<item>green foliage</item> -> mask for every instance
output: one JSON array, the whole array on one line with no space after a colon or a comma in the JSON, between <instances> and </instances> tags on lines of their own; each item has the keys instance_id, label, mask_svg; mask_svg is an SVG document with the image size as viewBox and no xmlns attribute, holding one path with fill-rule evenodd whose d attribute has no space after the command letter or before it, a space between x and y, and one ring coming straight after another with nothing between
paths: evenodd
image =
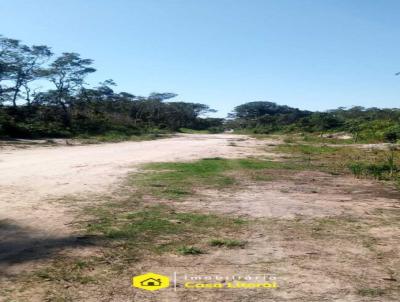
<instances>
[{"instance_id":1,"label":"green foliage","mask_svg":"<svg viewBox=\"0 0 400 302\"><path fill-rule=\"evenodd\" d=\"M393 160L389 159L387 162L375 163L370 163L358 162L350 163L348 166L353 175L358 178L365 177L369 176L379 180L390 179L394 177L394 173L398 173L398 169Z\"/></svg>"},{"instance_id":2,"label":"green foliage","mask_svg":"<svg viewBox=\"0 0 400 302\"><path fill-rule=\"evenodd\" d=\"M391 143L396 143L400 138L400 125L398 125L390 127L385 130L383 135L385 140Z\"/></svg>"},{"instance_id":3,"label":"green foliage","mask_svg":"<svg viewBox=\"0 0 400 302\"><path fill-rule=\"evenodd\" d=\"M322 133L346 132L351 134L354 142L376 142L387 141L393 143L400 139L400 109L386 109L354 107L348 109L340 108L323 112L315 112L303 111L293 108L279 105L269 102L251 102L236 107L231 115L232 119L227 122L227 127L231 128L249 133L261 134L278 133L288 133L299 132L324 134ZM321 140L325 140L321 136Z\"/></svg>"},{"instance_id":4,"label":"green foliage","mask_svg":"<svg viewBox=\"0 0 400 302\"><path fill-rule=\"evenodd\" d=\"M364 164L359 162L354 162L356 163L350 163L348 166L349 169L355 177L360 178L362 175L365 169L365 165Z\"/></svg>"},{"instance_id":5,"label":"green foliage","mask_svg":"<svg viewBox=\"0 0 400 302\"><path fill-rule=\"evenodd\" d=\"M0 36L0 137L38 138L42 137L101 136L107 141L115 141L152 132L154 128L172 132L183 127L199 130L209 130L213 133L219 132L222 128L223 119L213 118L200 118L202 114L215 111L204 104L184 102L174 102L166 101L178 96L173 93L152 93L147 97L136 96L126 92L115 92L112 87L116 84L111 80L104 81L97 87L87 88L85 81L86 77L95 72L92 59L82 58L79 54L66 52L51 60L53 55L48 46L29 46L21 44L18 40L8 39ZM37 81L48 81L53 89L47 90L37 90Z\"/></svg>"},{"instance_id":6,"label":"green foliage","mask_svg":"<svg viewBox=\"0 0 400 302\"><path fill-rule=\"evenodd\" d=\"M219 127L212 127L208 128L209 133L214 134L220 133L224 132L224 128L221 126Z\"/></svg>"}]
</instances>

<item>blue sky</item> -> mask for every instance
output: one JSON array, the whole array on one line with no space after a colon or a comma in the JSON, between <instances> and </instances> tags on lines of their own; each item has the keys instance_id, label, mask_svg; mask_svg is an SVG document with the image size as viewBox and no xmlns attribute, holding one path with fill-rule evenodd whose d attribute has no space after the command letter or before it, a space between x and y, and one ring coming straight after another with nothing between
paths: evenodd
<instances>
[{"instance_id":1,"label":"blue sky","mask_svg":"<svg viewBox=\"0 0 400 302\"><path fill-rule=\"evenodd\" d=\"M219 111L218 116L224 116L235 106L244 102L266 100L310 110L322 110L343 106L361 105L368 107L400 107L400 78L393 75L400 70L400 1L376 0L199 0L0 0L0 33L8 37L20 39L29 44L45 44L51 46L55 52L74 51L94 60L98 72L87 80L93 84L112 77L118 84L118 89L145 96L153 91L179 93L178 100L206 103Z\"/></svg>"}]
</instances>

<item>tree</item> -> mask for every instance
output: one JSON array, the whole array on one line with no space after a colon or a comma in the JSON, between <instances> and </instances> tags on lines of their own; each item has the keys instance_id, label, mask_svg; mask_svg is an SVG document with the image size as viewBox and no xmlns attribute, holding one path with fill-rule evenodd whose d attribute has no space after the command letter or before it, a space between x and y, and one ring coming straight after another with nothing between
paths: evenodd
<instances>
[{"instance_id":1,"label":"tree","mask_svg":"<svg viewBox=\"0 0 400 302\"><path fill-rule=\"evenodd\" d=\"M0 36L0 101L1 103L10 101L13 90L11 86L10 86L15 73L16 73L16 64L18 56L18 49L20 45L19 40L11 39Z\"/></svg>"},{"instance_id":2,"label":"tree","mask_svg":"<svg viewBox=\"0 0 400 302\"><path fill-rule=\"evenodd\" d=\"M234 112L233 115L238 118L251 119L255 119L263 116L268 114L269 115L284 114L294 112L300 110L284 105L279 105L272 102L259 101L257 102L251 102L240 105L234 108Z\"/></svg>"},{"instance_id":3,"label":"tree","mask_svg":"<svg viewBox=\"0 0 400 302\"><path fill-rule=\"evenodd\" d=\"M27 46L17 40L0 37L0 135L14 137L47 137L72 136L78 134L104 134L110 131L126 135L139 134L157 128L164 128L170 130L176 130L182 127L192 127L197 129L214 128L222 126L222 119L206 119L200 116L209 112L214 112L206 105L197 103L177 102L168 102L178 94L168 92L164 93L152 93L146 97L139 96L126 92L115 92L115 81L107 80L94 87L86 85L85 80L87 76L96 70L92 67L92 60L82 58L78 53L64 53L47 64L52 55L50 48L46 46ZM55 87L49 90L39 87L32 82L39 79L48 81ZM26 99L26 104L20 101Z\"/></svg>"},{"instance_id":4,"label":"tree","mask_svg":"<svg viewBox=\"0 0 400 302\"><path fill-rule=\"evenodd\" d=\"M28 46L20 43L20 41L6 38L0 38L0 44L1 48L0 55L0 81L2 80L8 82L7 96L3 96L5 101L9 101L15 108L17 105L17 101L21 96L21 90L25 89L25 94L24 99L30 104L31 90L29 84L33 81L37 80L40 76L43 64L49 59L52 54L49 47L43 45L39 46Z\"/></svg>"},{"instance_id":5,"label":"tree","mask_svg":"<svg viewBox=\"0 0 400 302\"><path fill-rule=\"evenodd\" d=\"M196 128L202 127L202 123L199 120L199 116L211 112L216 112L207 105L198 103L176 102L170 102L166 104L163 123L170 125L173 130L177 130L182 127L195 129Z\"/></svg>"},{"instance_id":6,"label":"tree","mask_svg":"<svg viewBox=\"0 0 400 302\"><path fill-rule=\"evenodd\" d=\"M316 131L319 131L324 132L324 131L333 129L338 127L342 124L341 120L334 115L326 112L316 112L312 114L311 119L311 120L314 125Z\"/></svg>"},{"instance_id":7,"label":"tree","mask_svg":"<svg viewBox=\"0 0 400 302\"><path fill-rule=\"evenodd\" d=\"M50 99L51 102L61 107L63 111L63 118L65 126L70 126L70 116L69 111L73 104L73 100L74 94L78 92L82 88L85 83L84 81L87 75L96 71L92 66L93 61L90 59L82 59L78 53L64 53L52 62L49 68L43 71L42 74L50 80L55 86L55 93L52 93L55 99Z\"/></svg>"}]
</instances>

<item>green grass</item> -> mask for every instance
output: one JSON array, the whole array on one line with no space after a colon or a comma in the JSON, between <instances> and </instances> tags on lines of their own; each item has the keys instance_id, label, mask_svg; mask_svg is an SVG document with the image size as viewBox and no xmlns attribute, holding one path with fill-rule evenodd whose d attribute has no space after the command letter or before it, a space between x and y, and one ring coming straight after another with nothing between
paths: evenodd
<instances>
[{"instance_id":1,"label":"green grass","mask_svg":"<svg viewBox=\"0 0 400 302\"><path fill-rule=\"evenodd\" d=\"M367 162L365 158L363 162L362 160L353 161L348 164L348 168L354 176L358 178L365 177L372 177L379 180L395 180L400 181L399 155L400 151L395 148L391 148L391 150L385 151L376 152L376 158Z\"/></svg>"},{"instance_id":2,"label":"green grass","mask_svg":"<svg viewBox=\"0 0 400 302\"><path fill-rule=\"evenodd\" d=\"M194 255L203 254L204 252L200 249L194 246L183 246L177 249L178 253L179 253L183 255Z\"/></svg>"},{"instance_id":3,"label":"green grass","mask_svg":"<svg viewBox=\"0 0 400 302\"><path fill-rule=\"evenodd\" d=\"M328 138L330 137L321 137L321 135L317 134L305 134L300 137L300 139L303 141L307 143L319 143L338 144L350 144L354 143L354 140L352 139Z\"/></svg>"},{"instance_id":4,"label":"green grass","mask_svg":"<svg viewBox=\"0 0 400 302\"><path fill-rule=\"evenodd\" d=\"M362 151L348 146L333 146L306 144L282 144L275 147L275 152L290 154L288 162L296 162L301 161L305 169L316 170L336 174L341 174L348 173L347 164L354 158L358 158L362 153Z\"/></svg>"},{"instance_id":5,"label":"green grass","mask_svg":"<svg viewBox=\"0 0 400 302\"><path fill-rule=\"evenodd\" d=\"M231 239L214 239L210 241L210 245L213 246L221 247L234 248L243 248L246 244L246 242L241 240Z\"/></svg>"},{"instance_id":6,"label":"green grass","mask_svg":"<svg viewBox=\"0 0 400 302\"><path fill-rule=\"evenodd\" d=\"M294 164L255 159L234 159L210 158L194 162L184 163L156 163L147 165L143 167L145 173L141 175L136 175L132 177L133 183L141 188L147 193L164 198L175 199L179 199L194 194L197 188L209 188L218 189L230 187L239 183L236 178L228 172L253 171L260 171L268 169L294 169L299 168Z\"/></svg>"},{"instance_id":7,"label":"green grass","mask_svg":"<svg viewBox=\"0 0 400 302\"><path fill-rule=\"evenodd\" d=\"M105 208L101 211L96 211L97 219L88 225L87 229L89 234L100 236L115 242L117 246L121 246L126 250L134 250L140 253L148 251L155 252L161 252L172 251L178 247L194 244L203 237L211 236L219 233L229 232L240 229L245 222L244 220L217 215L182 212L176 212L173 208L163 205L159 205L128 213L121 211L116 211L112 208Z\"/></svg>"},{"instance_id":8,"label":"green grass","mask_svg":"<svg viewBox=\"0 0 400 302\"><path fill-rule=\"evenodd\" d=\"M399 177L398 175L398 167L395 165L392 166L385 162L379 163L352 162L348 166L353 175L358 178L367 177L371 177L380 180L388 180Z\"/></svg>"},{"instance_id":9,"label":"green grass","mask_svg":"<svg viewBox=\"0 0 400 302\"><path fill-rule=\"evenodd\" d=\"M373 149L363 149L347 146L333 146L305 144L282 144L275 147L276 151L295 155L299 159L307 163L309 169L314 169L335 174L348 174L349 172L358 178L373 178L379 180L386 180L397 181L400 185L400 150L393 146L391 150Z\"/></svg>"},{"instance_id":10,"label":"green grass","mask_svg":"<svg viewBox=\"0 0 400 302\"><path fill-rule=\"evenodd\" d=\"M181 128L180 127L179 132L189 134L210 134L210 131L206 130L197 130L186 128Z\"/></svg>"},{"instance_id":11,"label":"green grass","mask_svg":"<svg viewBox=\"0 0 400 302\"><path fill-rule=\"evenodd\" d=\"M295 144L283 144L276 146L277 150L282 152L289 153L309 154L309 155L330 154L337 153L340 149L340 147L322 146L317 145Z\"/></svg>"}]
</instances>

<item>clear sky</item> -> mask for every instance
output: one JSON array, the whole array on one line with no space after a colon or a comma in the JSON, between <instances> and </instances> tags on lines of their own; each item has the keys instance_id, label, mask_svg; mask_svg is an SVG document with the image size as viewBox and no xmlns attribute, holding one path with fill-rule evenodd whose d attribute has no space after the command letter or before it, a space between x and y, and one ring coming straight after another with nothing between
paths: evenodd
<instances>
[{"instance_id":1,"label":"clear sky","mask_svg":"<svg viewBox=\"0 0 400 302\"><path fill-rule=\"evenodd\" d=\"M118 84L118 89L145 96L151 92L175 92L179 94L178 100L206 103L219 111L218 116L223 116L235 106L244 102L266 100L310 110L322 110L343 106L361 105L368 107L400 107L400 78L393 75L400 70L400 1L392 0L174 0L0 0L0 34L12 38L20 39L29 44L45 44L51 46L55 52L71 51L81 53L83 57L94 59L98 72L87 80L93 84L112 77Z\"/></svg>"}]
</instances>

